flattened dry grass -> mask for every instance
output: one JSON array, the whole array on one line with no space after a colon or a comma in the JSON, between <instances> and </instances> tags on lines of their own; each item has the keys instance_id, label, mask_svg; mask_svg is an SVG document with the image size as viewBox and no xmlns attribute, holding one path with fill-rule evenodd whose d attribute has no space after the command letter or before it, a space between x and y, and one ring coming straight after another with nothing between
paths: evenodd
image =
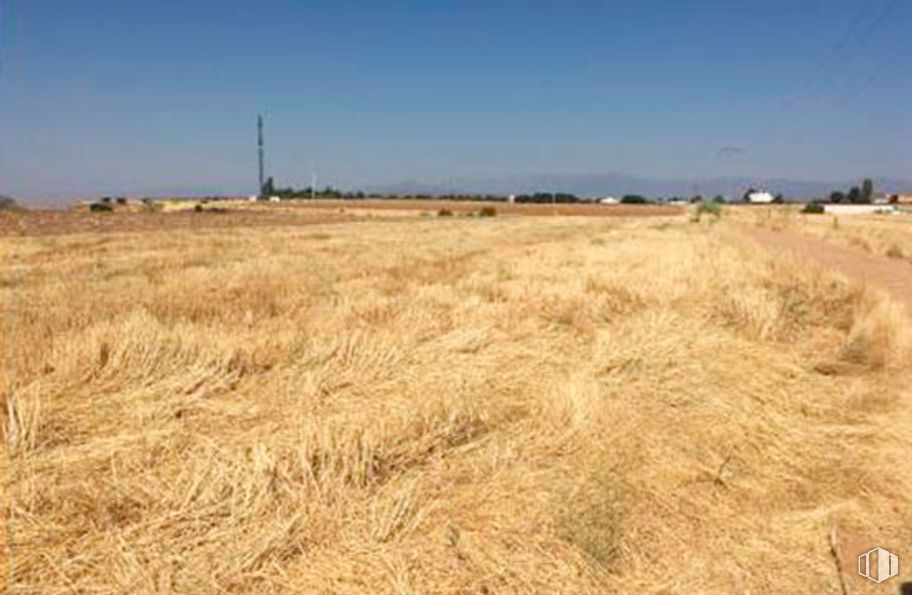
<instances>
[{"instance_id":1,"label":"flattened dry grass","mask_svg":"<svg viewBox=\"0 0 912 595\"><path fill-rule=\"evenodd\" d=\"M17 469L3 456L2 513L15 512L15 584L19 593L288 592L836 592L840 587L827 539L834 526L863 532L877 545L898 548L912 540L908 324L890 304L818 269L758 252L721 225L706 229L682 221L495 220L426 220L348 224L302 229L283 227L105 236L0 240L5 267L0 295L8 305L17 286L17 405L3 408L4 448L17 447ZM10 368L0 370L3 401L10 405ZM1 579L10 581L9 555Z\"/></svg>"}]
</instances>

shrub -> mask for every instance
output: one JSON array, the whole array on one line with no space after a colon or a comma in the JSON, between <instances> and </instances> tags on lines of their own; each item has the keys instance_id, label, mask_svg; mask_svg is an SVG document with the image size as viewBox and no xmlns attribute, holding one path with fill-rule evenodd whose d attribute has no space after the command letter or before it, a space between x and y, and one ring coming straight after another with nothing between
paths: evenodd
<instances>
[{"instance_id":1,"label":"shrub","mask_svg":"<svg viewBox=\"0 0 912 595\"><path fill-rule=\"evenodd\" d=\"M644 204L648 203L648 199L642 196L638 195L624 195L621 200L621 204Z\"/></svg>"},{"instance_id":2,"label":"shrub","mask_svg":"<svg viewBox=\"0 0 912 595\"><path fill-rule=\"evenodd\" d=\"M0 211L5 210L11 210L16 208L17 204L15 200L7 196L0 195Z\"/></svg>"},{"instance_id":3,"label":"shrub","mask_svg":"<svg viewBox=\"0 0 912 595\"><path fill-rule=\"evenodd\" d=\"M802 210L802 213L811 214L821 214L825 212L824 206L819 203L813 202L811 203L807 203Z\"/></svg>"},{"instance_id":4,"label":"shrub","mask_svg":"<svg viewBox=\"0 0 912 595\"><path fill-rule=\"evenodd\" d=\"M887 248L885 253L888 257L892 258L896 258L900 259L904 257L903 249L895 243L891 243Z\"/></svg>"},{"instance_id":5,"label":"shrub","mask_svg":"<svg viewBox=\"0 0 912 595\"><path fill-rule=\"evenodd\" d=\"M201 213L226 213L228 209L221 207L205 207L200 204L194 205L194 212Z\"/></svg>"},{"instance_id":6,"label":"shrub","mask_svg":"<svg viewBox=\"0 0 912 595\"><path fill-rule=\"evenodd\" d=\"M721 216L722 208L719 203L715 202L708 203L706 202L701 202L697 207L697 212L701 214L708 214L717 217Z\"/></svg>"},{"instance_id":7,"label":"shrub","mask_svg":"<svg viewBox=\"0 0 912 595\"><path fill-rule=\"evenodd\" d=\"M449 209L443 208L438 211L437 216L440 217L449 217L453 216L453 213Z\"/></svg>"},{"instance_id":8,"label":"shrub","mask_svg":"<svg viewBox=\"0 0 912 595\"><path fill-rule=\"evenodd\" d=\"M113 207L109 203L101 202L95 202L90 205L90 212L108 212L113 211Z\"/></svg>"},{"instance_id":9,"label":"shrub","mask_svg":"<svg viewBox=\"0 0 912 595\"><path fill-rule=\"evenodd\" d=\"M487 206L481 209L478 214L481 217L494 217L497 213L494 207Z\"/></svg>"},{"instance_id":10,"label":"shrub","mask_svg":"<svg viewBox=\"0 0 912 595\"><path fill-rule=\"evenodd\" d=\"M717 219L721 217L722 209L720 204L713 202L699 202L694 205L691 217L691 222L699 222L704 214L709 215Z\"/></svg>"},{"instance_id":11,"label":"shrub","mask_svg":"<svg viewBox=\"0 0 912 595\"><path fill-rule=\"evenodd\" d=\"M127 198L123 197L117 197L115 202L119 205L126 205L128 201L127 202Z\"/></svg>"}]
</instances>

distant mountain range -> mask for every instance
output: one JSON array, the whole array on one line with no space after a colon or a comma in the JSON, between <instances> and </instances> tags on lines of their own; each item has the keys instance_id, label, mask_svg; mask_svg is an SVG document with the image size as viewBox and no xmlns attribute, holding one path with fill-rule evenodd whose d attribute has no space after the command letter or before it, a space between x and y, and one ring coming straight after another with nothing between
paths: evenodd
<instances>
[{"instance_id":1,"label":"distant mountain range","mask_svg":"<svg viewBox=\"0 0 912 595\"><path fill-rule=\"evenodd\" d=\"M702 180L648 178L615 173L583 175L548 175L542 174L523 176L518 175L476 179L465 179L436 184L408 182L368 187L366 191L385 194L494 194L503 195L536 192L567 192L582 196L621 196L625 194L639 194L651 197L690 196L700 194L708 197L718 195L738 199L750 187L766 190L774 194L781 193L789 199L802 200L827 197L834 190L846 191L853 185L860 185L862 180L840 181L806 181L777 178L724 177ZM893 178L873 178L878 191L895 192L912 190L912 180Z\"/></svg>"}]
</instances>

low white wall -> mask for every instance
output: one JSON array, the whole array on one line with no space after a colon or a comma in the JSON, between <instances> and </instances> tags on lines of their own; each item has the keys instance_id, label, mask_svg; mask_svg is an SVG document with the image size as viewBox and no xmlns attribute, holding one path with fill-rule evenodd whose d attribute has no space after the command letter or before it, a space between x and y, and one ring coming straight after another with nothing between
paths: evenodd
<instances>
[{"instance_id":1,"label":"low white wall","mask_svg":"<svg viewBox=\"0 0 912 595\"><path fill-rule=\"evenodd\" d=\"M825 213L832 214L862 214L885 213L893 213L898 211L893 205L879 205L857 204L824 204Z\"/></svg>"}]
</instances>

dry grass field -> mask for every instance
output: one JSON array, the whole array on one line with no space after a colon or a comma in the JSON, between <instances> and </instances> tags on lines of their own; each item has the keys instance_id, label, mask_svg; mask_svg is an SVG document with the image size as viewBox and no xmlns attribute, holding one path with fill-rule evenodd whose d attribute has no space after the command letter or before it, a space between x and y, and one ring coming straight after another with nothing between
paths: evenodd
<instances>
[{"instance_id":1,"label":"dry grass field","mask_svg":"<svg viewBox=\"0 0 912 595\"><path fill-rule=\"evenodd\" d=\"M622 204L608 205L581 203L549 204L436 200L384 200L303 200L290 202L288 208L309 210L340 209L350 213L386 213L395 212L406 214L418 212L434 213L443 208L455 214L475 213L484 206L494 207L499 213L509 215L544 216L646 217L679 215L685 212L686 208L681 206L649 204L635 205Z\"/></svg>"},{"instance_id":2,"label":"dry grass field","mask_svg":"<svg viewBox=\"0 0 912 595\"><path fill-rule=\"evenodd\" d=\"M3 399L2 514L9 539L0 578L21 593L843 593L882 592L853 576L855 548L877 545L912 556L912 373L909 326L901 309L877 292L802 261L756 247L728 223L694 223L676 218L421 218L223 226L163 225L132 232L85 232L0 238L2 333L16 366L0 366L0 395Z\"/></svg>"}]
</instances>

